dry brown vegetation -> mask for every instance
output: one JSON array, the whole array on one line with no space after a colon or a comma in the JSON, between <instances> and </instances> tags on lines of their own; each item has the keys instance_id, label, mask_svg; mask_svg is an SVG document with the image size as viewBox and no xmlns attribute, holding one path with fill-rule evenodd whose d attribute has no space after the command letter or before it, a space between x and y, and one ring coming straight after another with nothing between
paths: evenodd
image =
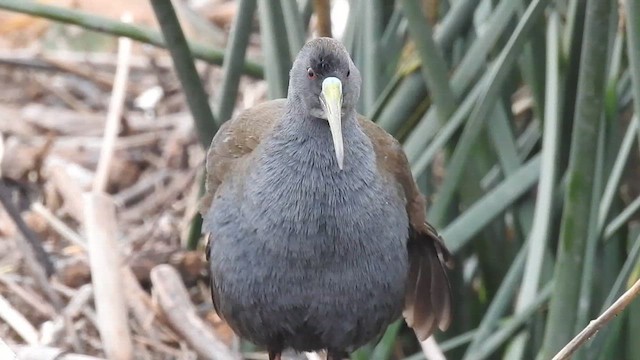
<instances>
[{"instance_id":1,"label":"dry brown vegetation","mask_svg":"<svg viewBox=\"0 0 640 360\"><path fill-rule=\"evenodd\" d=\"M25 234L5 209L0 209L0 337L23 358L50 359L63 352L105 357L98 330L87 246L87 221L83 194L91 190L100 156L117 61L117 42L114 38L56 24L24 15L2 12L0 32L0 117L2 187L11 205L33 233ZM123 262L121 285L130 316L128 320L135 359L190 359L211 349L210 336L232 346L233 335L215 314L210 304L203 251L183 250L196 209L204 153L193 132L193 124L166 52L134 44L131 56L129 79L112 160L109 165L106 191L108 200L115 204L116 221L114 230L117 251ZM155 20L147 1L74 1L77 8L116 18L126 10L133 14L136 23L153 24ZM232 3L213 1L206 10L223 34L236 9ZM243 80L244 96L239 99L249 105L264 96L264 86ZM199 63L199 68L209 90L220 80L220 69ZM44 286L33 272L47 272L48 264L53 264L53 279ZM30 248L29 238L45 249L44 258L24 251ZM159 263L172 266L156 269L161 275L153 276L153 270ZM189 312L193 312L203 323L195 324ZM190 333L192 326L200 326L198 334ZM163 315L168 308L172 316Z\"/></svg>"}]
</instances>

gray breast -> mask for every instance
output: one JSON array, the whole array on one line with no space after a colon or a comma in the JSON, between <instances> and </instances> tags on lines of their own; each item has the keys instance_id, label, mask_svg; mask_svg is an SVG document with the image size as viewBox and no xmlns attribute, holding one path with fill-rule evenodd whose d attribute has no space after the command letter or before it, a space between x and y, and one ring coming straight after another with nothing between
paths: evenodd
<instances>
[{"instance_id":1,"label":"gray breast","mask_svg":"<svg viewBox=\"0 0 640 360\"><path fill-rule=\"evenodd\" d=\"M210 231L214 238L211 249L212 274L215 285L214 293L223 316L240 334L261 345L291 347L297 350L348 349L359 346L372 339L401 313L408 265L406 245L408 234L408 219L401 200L386 187L376 172L375 157L368 138L357 128L345 130L345 168L339 171L332 154L330 138L321 134L274 139L259 150L258 159L244 182L242 193L234 191L240 180L227 184L226 195L216 200L211 211Z\"/></svg>"}]
</instances>

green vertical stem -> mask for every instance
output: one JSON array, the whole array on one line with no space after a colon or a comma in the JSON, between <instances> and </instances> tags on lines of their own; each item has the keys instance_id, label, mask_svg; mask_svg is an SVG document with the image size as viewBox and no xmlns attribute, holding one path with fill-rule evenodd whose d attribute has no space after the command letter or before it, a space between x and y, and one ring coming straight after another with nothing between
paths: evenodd
<instances>
[{"instance_id":1,"label":"green vertical stem","mask_svg":"<svg viewBox=\"0 0 640 360\"><path fill-rule=\"evenodd\" d=\"M218 119L220 123L228 120L231 116L236 103L238 87L247 47L250 36L253 19L257 5L256 0L240 0L236 17L232 25L226 50L226 57L223 63L223 75L220 93L220 103L218 111Z\"/></svg>"},{"instance_id":2,"label":"green vertical stem","mask_svg":"<svg viewBox=\"0 0 640 360\"><path fill-rule=\"evenodd\" d=\"M356 54L356 46L357 44L356 37L359 36L358 31L361 27L360 26L362 20L362 16L358 16L359 14L358 10L360 7L360 0L351 0L349 3L349 11L346 26L343 34L342 41L345 46L354 59L355 61L355 56L359 56L359 54Z\"/></svg>"},{"instance_id":3,"label":"green vertical stem","mask_svg":"<svg viewBox=\"0 0 640 360\"><path fill-rule=\"evenodd\" d=\"M567 22L563 38L563 47L565 56L564 87L564 93L562 110L563 112L561 118L566 120L562 122L561 138L568 138L571 131L572 124L574 117L575 105L578 88L578 76L580 67L581 47L582 49L584 30L586 0L570 0L567 18ZM559 154L560 155L558 168L562 169L566 169L570 150L570 142L561 142Z\"/></svg>"},{"instance_id":4,"label":"green vertical stem","mask_svg":"<svg viewBox=\"0 0 640 360\"><path fill-rule=\"evenodd\" d=\"M520 311L529 305L538 291L541 277L545 252L552 225L553 213L553 203L558 176L557 171L557 163L560 123L560 97L562 85L560 79L560 21L559 14L555 11L550 13L547 31L546 72L546 98L545 105L541 171L537 194L533 224L527 245L526 276L522 278L522 283L516 304L516 311ZM523 332L513 340L511 344L504 359L522 359L528 335Z\"/></svg>"},{"instance_id":5,"label":"green vertical stem","mask_svg":"<svg viewBox=\"0 0 640 360\"><path fill-rule=\"evenodd\" d=\"M297 0L281 0L282 7L288 40L289 50L292 62L295 58L295 57L304 44L306 32L303 27L303 22L302 17L298 8Z\"/></svg>"},{"instance_id":6,"label":"green vertical stem","mask_svg":"<svg viewBox=\"0 0 640 360\"><path fill-rule=\"evenodd\" d=\"M170 1L156 0L151 0L151 3L173 61L174 68L184 91L187 103L194 119L196 129L198 138L202 146L206 148L210 145L212 139L217 129L216 123L208 101L208 97L197 72L187 43L172 5Z\"/></svg>"},{"instance_id":7,"label":"green vertical stem","mask_svg":"<svg viewBox=\"0 0 640 360\"><path fill-rule=\"evenodd\" d=\"M466 350L463 360L471 359L472 355L497 327L500 317L504 315L509 307L512 298L517 289L518 283L523 274L526 255L526 247L523 247L513 261L507 273L502 281L498 290L495 296L491 301L491 303L485 312L471 343Z\"/></svg>"},{"instance_id":8,"label":"green vertical stem","mask_svg":"<svg viewBox=\"0 0 640 360\"><path fill-rule=\"evenodd\" d=\"M388 103L401 104L405 103L407 97L417 99L418 103L427 96L426 87L422 86L414 91L401 91L401 85L416 77L414 73L406 74L399 69L386 85L373 108L369 111L368 116L376 121L388 131L395 133L401 125L400 121L407 119L393 112L398 109L404 112L413 110L417 106L389 106L393 111L388 111L382 107ZM442 50L451 45L451 43L469 23L479 0L467 0L463 2L457 2L451 10L447 12L439 26L435 30L433 35L435 41ZM436 116L435 107L431 107L420 121L421 126L420 131L412 131L409 135L408 139L414 138L420 142L420 149L412 148L421 151L437 130L432 130L438 122ZM396 45L383 47L384 54L393 52L388 48L402 47L402 43L396 39ZM414 157L414 152L409 151L407 155L411 161ZM351 11L349 16L357 15L357 11ZM354 21L349 20L347 30ZM358 0L353 0L354 5ZM383 38L382 44L386 43Z\"/></svg>"},{"instance_id":9,"label":"green vertical stem","mask_svg":"<svg viewBox=\"0 0 640 360\"><path fill-rule=\"evenodd\" d=\"M597 249L601 238L597 222L604 180L604 176L606 165L604 164L606 149L605 139L608 135L606 122L603 115L600 122L596 152L596 164L594 172L590 218L588 224L588 233L585 246L585 254L583 260L583 267L581 277L580 292L578 300L578 306L576 309L576 319L575 323L574 334L579 333L589 322L593 303L598 303L598 299L594 294L594 278L597 279L596 269L600 264L597 263L600 259L596 257ZM584 359L584 348L578 350L577 354L579 359Z\"/></svg>"},{"instance_id":10,"label":"green vertical stem","mask_svg":"<svg viewBox=\"0 0 640 360\"><path fill-rule=\"evenodd\" d=\"M640 114L640 21L636 21L640 18L640 3L636 0L626 0L624 3L626 13L627 45L628 58L632 81L634 100L634 104L636 116L633 117L630 127L635 124L636 128L640 128L637 124L639 123L638 117ZM628 308L628 320L627 324L628 328L627 335L627 358L632 359L640 358L640 344L637 340L640 336L640 301L636 301ZM640 263L637 262L632 279L637 279L640 275ZM638 143L640 143L640 132L638 132ZM640 205L640 197L635 202Z\"/></svg>"},{"instance_id":11,"label":"green vertical stem","mask_svg":"<svg viewBox=\"0 0 640 360\"><path fill-rule=\"evenodd\" d=\"M452 91L457 96L461 96L464 92L473 94L474 90L467 91L467 89L485 66L487 57L511 20L519 2L515 1L503 1L498 3L489 20L485 22L486 26L469 48L465 53L464 57L456 67L451 77L450 83ZM437 119L435 115L435 108L430 108L421 119L412 133L405 142L405 150L410 163L416 163L434 135L438 131L437 124L432 120ZM441 39L446 37L445 28L440 26L435 32L435 41L442 46L445 42ZM457 21L472 21L462 16L468 13L461 12Z\"/></svg>"},{"instance_id":12,"label":"green vertical stem","mask_svg":"<svg viewBox=\"0 0 640 360\"><path fill-rule=\"evenodd\" d=\"M452 203L458 186L463 176L461 176L470 157L471 151L484 125L485 120L493 109L502 88L513 66L525 43L528 34L536 20L543 15L549 0L534 0L529 5L525 13L499 56L486 76L488 87L484 90L465 127L457 146L452 154L443 185L429 212L429 218L436 227L441 226L445 223L447 211Z\"/></svg>"},{"instance_id":13,"label":"green vertical stem","mask_svg":"<svg viewBox=\"0 0 640 360\"><path fill-rule=\"evenodd\" d=\"M422 13L420 5L417 0L403 0L402 3L404 15L407 19L409 27L409 32L416 45L422 64L421 69L423 78L429 89L434 103L436 107L440 124L444 124L454 112L457 104L456 95L452 91L448 79L449 69L442 55L438 46L434 40L431 28Z\"/></svg>"},{"instance_id":14,"label":"green vertical stem","mask_svg":"<svg viewBox=\"0 0 640 360\"><path fill-rule=\"evenodd\" d=\"M479 2L479 0L466 0L455 2L440 22L436 31L435 32L434 37L438 45L444 50L449 48L453 42L468 25Z\"/></svg>"},{"instance_id":15,"label":"green vertical stem","mask_svg":"<svg viewBox=\"0 0 640 360\"><path fill-rule=\"evenodd\" d=\"M306 33L309 29L309 26L311 18L313 14L313 0L301 0L299 6L299 10L301 15L303 28Z\"/></svg>"},{"instance_id":16,"label":"green vertical stem","mask_svg":"<svg viewBox=\"0 0 640 360\"><path fill-rule=\"evenodd\" d=\"M597 222L598 224L596 232L600 235L602 232L611 209L617 196L620 183L636 136L637 123L633 117L621 142L620 143L617 131L608 131L610 137L615 135L615 138L607 143L616 148L608 151L612 155L617 150L617 156L610 159L607 163L613 163L613 166L604 170L607 174L607 181L602 196ZM605 106L605 114L608 126L618 128L620 124L618 122L619 96L617 92L618 76L622 59L623 37L623 32L618 32L614 42L613 53L609 72L609 76Z\"/></svg>"},{"instance_id":17,"label":"green vertical stem","mask_svg":"<svg viewBox=\"0 0 640 360\"><path fill-rule=\"evenodd\" d=\"M634 96L635 112L637 116L640 116L640 2L637 0L627 0L624 2L626 13L627 43L627 49L629 61L629 66L631 73L633 92Z\"/></svg>"},{"instance_id":18,"label":"green vertical stem","mask_svg":"<svg viewBox=\"0 0 640 360\"><path fill-rule=\"evenodd\" d=\"M378 124L390 133L395 134L420 105L425 98L427 92L424 81L418 73L413 73L404 77L396 87L393 96L388 99L387 103L380 107L380 114L370 114Z\"/></svg>"},{"instance_id":19,"label":"green vertical stem","mask_svg":"<svg viewBox=\"0 0 640 360\"><path fill-rule=\"evenodd\" d=\"M628 317L626 334L627 338L627 354L626 358L631 359L640 359L640 342L636 341L640 338L640 301L636 301L629 305L627 312ZM634 243L640 232L637 226L629 234L627 242L627 250L630 255L632 253L632 249L639 244ZM629 278L628 284L631 284L640 278L640 263L636 262Z\"/></svg>"},{"instance_id":20,"label":"green vertical stem","mask_svg":"<svg viewBox=\"0 0 640 360\"><path fill-rule=\"evenodd\" d=\"M379 103L388 97L388 85L397 81L395 78L398 74L398 65L401 59L402 49L405 44L403 40L406 33L401 27L404 22L404 17L399 9L395 9L390 16L389 21L381 37L379 44L379 51L381 55L382 64L380 75L382 77L380 81L383 85L380 89L380 93L376 99L376 102L370 111L374 111L375 108L379 106Z\"/></svg>"},{"instance_id":21,"label":"green vertical stem","mask_svg":"<svg viewBox=\"0 0 640 360\"><path fill-rule=\"evenodd\" d=\"M595 160L592 149L597 140L598 125L603 109L603 102L607 56L608 33L603 29L608 29L609 14L612 5L610 0L589 0L587 4L585 26L572 137L569 164L567 172L567 184L560 235L558 257L554 273L554 286L541 354L541 358L550 358L571 339L574 334L580 290L580 279L583 269L583 261L589 229L588 223L590 218Z\"/></svg>"},{"instance_id":22,"label":"green vertical stem","mask_svg":"<svg viewBox=\"0 0 640 360\"><path fill-rule=\"evenodd\" d=\"M363 83L362 90L363 108L367 114L373 107L381 88L380 80L380 63L379 44L382 33L382 27L381 0L369 0L364 3L364 16L363 47L364 51L363 56Z\"/></svg>"},{"instance_id":23,"label":"green vertical stem","mask_svg":"<svg viewBox=\"0 0 640 360\"><path fill-rule=\"evenodd\" d=\"M606 167L604 163L605 159L606 145L605 146L606 130L604 115L600 120L595 158L596 163L594 171L592 193L592 198L588 224L588 230L585 247L585 253L583 261L583 269L580 288L580 294L576 311L576 322L574 333L579 333L587 324L589 320L591 305L593 301L593 290L594 268L596 265L596 253L598 244L601 237L598 228L598 221L600 202L600 198L604 185L603 173Z\"/></svg>"},{"instance_id":24,"label":"green vertical stem","mask_svg":"<svg viewBox=\"0 0 640 360\"><path fill-rule=\"evenodd\" d=\"M264 54L265 72L268 88L268 95L270 99L282 98L286 97L288 85L289 71L291 64L287 34L284 24L282 21L283 17L282 9L279 1L264 0L259 0L258 5L262 44Z\"/></svg>"}]
</instances>

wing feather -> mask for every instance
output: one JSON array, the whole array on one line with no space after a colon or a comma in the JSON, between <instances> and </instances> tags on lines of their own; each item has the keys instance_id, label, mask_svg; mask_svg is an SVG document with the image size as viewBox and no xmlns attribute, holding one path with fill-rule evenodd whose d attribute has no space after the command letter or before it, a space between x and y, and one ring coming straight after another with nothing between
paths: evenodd
<instances>
[{"instance_id":1,"label":"wing feather","mask_svg":"<svg viewBox=\"0 0 640 360\"><path fill-rule=\"evenodd\" d=\"M214 203L218 190L222 184L247 168L250 164L249 158L253 152L259 145L261 140L270 132L277 120L281 118L285 101L281 99L262 103L244 111L235 118L222 125L214 137L206 156L206 191L200 203L199 209L204 219L203 229L207 230L207 215ZM214 308L221 318L219 298L217 294L218 290L214 277L210 275L210 283ZM205 251L208 262L212 249L211 245L215 238L215 234L209 234Z\"/></svg>"},{"instance_id":2,"label":"wing feather","mask_svg":"<svg viewBox=\"0 0 640 360\"><path fill-rule=\"evenodd\" d=\"M209 210L219 187L223 182L248 166L247 158L252 155L253 151L270 132L276 122L280 119L284 109L286 99L278 99L259 104L244 111L234 118L223 124L214 137L207 153L206 160L206 178L205 183L206 191L200 203L199 209L203 218Z\"/></svg>"},{"instance_id":3,"label":"wing feather","mask_svg":"<svg viewBox=\"0 0 640 360\"><path fill-rule=\"evenodd\" d=\"M426 216L425 212L426 204L424 198L418 189L411 173L408 161L400 144L389 134L377 125L363 117L359 117L359 121L364 132L369 136L376 152L378 167L382 175L399 189L400 196L404 196L409 222L410 235L408 241L409 266L407 289L405 299L405 308L403 313L408 325L412 327L421 341L427 338L434 332L436 326L442 330L446 330L451 322L451 292L449 280L447 276L445 265L450 263L451 256L444 243L433 227L425 221Z\"/></svg>"}]
</instances>

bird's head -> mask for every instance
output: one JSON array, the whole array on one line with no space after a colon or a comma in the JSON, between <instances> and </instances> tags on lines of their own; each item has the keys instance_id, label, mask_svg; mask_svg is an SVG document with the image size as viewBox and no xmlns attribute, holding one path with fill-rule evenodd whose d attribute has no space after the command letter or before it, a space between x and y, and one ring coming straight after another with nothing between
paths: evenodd
<instances>
[{"instance_id":1,"label":"bird's head","mask_svg":"<svg viewBox=\"0 0 640 360\"><path fill-rule=\"evenodd\" d=\"M297 57L290 72L289 99L293 99L301 109L312 117L328 120L339 167L342 169L344 155L342 133L342 115L354 113L360 92L361 81L360 74L350 57L345 47L337 40L330 38L318 38L309 42L302 48Z\"/></svg>"}]
</instances>

